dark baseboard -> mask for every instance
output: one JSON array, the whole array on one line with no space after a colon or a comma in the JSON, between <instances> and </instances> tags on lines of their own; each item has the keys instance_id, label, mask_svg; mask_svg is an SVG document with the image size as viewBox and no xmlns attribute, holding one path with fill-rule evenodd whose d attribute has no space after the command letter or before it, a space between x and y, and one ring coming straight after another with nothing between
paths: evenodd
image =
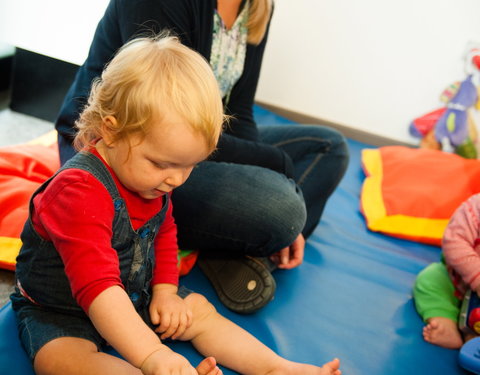
<instances>
[{"instance_id":1,"label":"dark baseboard","mask_svg":"<svg viewBox=\"0 0 480 375\"><path fill-rule=\"evenodd\" d=\"M262 107L288 119L297 123L321 125L326 125L338 130L346 137L357 141L373 145L378 147L392 145L415 146L412 144L399 141L367 132L351 128L347 126L325 120L282 108L264 102L258 101L256 103Z\"/></svg>"},{"instance_id":2,"label":"dark baseboard","mask_svg":"<svg viewBox=\"0 0 480 375\"><path fill-rule=\"evenodd\" d=\"M11 86L10 108L15 111L42 119L51 122L55 121L64 98L74 78L79 66L39 54L19 48L17 48L13 58Z\"/></svg>"},{"instance_id":3,"label":"dark baseboard","mask_svg":"<svg viewBox=\"0 0 480 375\"><path fill-rule=\"evenodd\" d=\"M0 58L0 91L4 91L9 89L10 85L12 71L13 57L14 56L8 56Z\"/></svg>"}]
</instances>

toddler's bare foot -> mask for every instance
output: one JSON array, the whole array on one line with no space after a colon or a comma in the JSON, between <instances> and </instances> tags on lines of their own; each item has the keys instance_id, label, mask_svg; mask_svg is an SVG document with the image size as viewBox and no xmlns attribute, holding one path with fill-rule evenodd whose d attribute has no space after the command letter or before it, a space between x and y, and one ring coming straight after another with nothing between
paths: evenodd
<instances>
[{"instance_id":1,"label":"toddler's bare foot","mask_svg":"<svg viewBox=\"0 0 480 375\"><path fill-rule=\"evenodd\" d=\"M340 365L340 363L339 359L335 359L327 363L320 368L321 372L318 372L318 374L325 374L325 375L329 374L334 375L341 375L341 370L339 369Z\"/></svg>"},{"instance_id":2,"label":"toddler's bare foot","mask_svg":"<svg viewBox=\"0 0 480 375\"><path fill-rule=\"evenodd\" d=\"M277 375L283 374L294 375L341 375L340 364L339 359L334 359L320 367L312 365L293 362L290 362L287 366L283 367L278 371L274 371L268 374Z\"/></svg>"},{"instance_id":3,"label":"toddler's bare foot","mask_svg":"<svg viewBox=\"0 0 480 375\"><path fill-rule=\"evenodd\" d=\"M196 368L198 375L222 375L223 373L217 366L217 364L215 358L211 357L207 357L201 362L200 363Z\"/></svg>"},{"instance_id":4,"label":"toddler's bare foot","mask_svg":"<svg viewBox=\"0 0 480 375\"><path fill-rule=\"evenodd\" d=\"M460 333L457 327L457 323L450 319L442 317L435 317L428 319L427 324L423 329L423 335L424 339L428 342L445 348L454 349L458 349L463 345L463 341Z\"/></svg>"}]
</instances>

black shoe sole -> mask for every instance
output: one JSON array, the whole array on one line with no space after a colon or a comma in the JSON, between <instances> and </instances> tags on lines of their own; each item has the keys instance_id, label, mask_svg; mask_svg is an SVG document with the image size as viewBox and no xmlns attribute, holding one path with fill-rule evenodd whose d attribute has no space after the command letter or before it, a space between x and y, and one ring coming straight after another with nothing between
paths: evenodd
<instances>
[{"instance_id":1,"label":"black shoe sole","mask_svg":"<svg viewBox=\"0 0 480 375\"><path fill-rule=\"evenodd\" d=\"M245 314L253 313L266 305L273 299L276 287L275 281L269 270L261 260L252 257L248 257L236 259L225 259L205 258L200 257L197 263L212 284L219 298L224 305L231 310L238 313Z\"/></svg>"}]
</instances>

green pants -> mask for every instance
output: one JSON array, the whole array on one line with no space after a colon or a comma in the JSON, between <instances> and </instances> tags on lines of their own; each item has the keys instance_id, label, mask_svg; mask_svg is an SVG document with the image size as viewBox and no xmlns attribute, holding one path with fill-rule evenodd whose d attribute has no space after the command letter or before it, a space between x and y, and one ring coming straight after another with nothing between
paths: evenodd
<instances>
[{"instance_id":1,"label":"green pants","mask_svg":"<svg viewBox=\"0 0 480 375\"><path fill-rule=\"evenodd\" d=\"M430 318L435 317L445 317L457 322L460 310L461 302L454 294L455 290L452 282L448 274L445 264L442 262L437 262L429 265L418 274L416 280L413 291L413 295L416 309L419 314L425 322Z\"/></svg>"}]
</instances>

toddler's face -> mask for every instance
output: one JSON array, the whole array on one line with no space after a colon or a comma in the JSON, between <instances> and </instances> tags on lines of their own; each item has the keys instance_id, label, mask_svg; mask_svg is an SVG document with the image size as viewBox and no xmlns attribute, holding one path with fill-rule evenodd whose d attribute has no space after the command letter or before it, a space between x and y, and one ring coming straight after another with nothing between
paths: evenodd
<instances>
[{"instance_id":1,"label":"toddler's face","mask_svg":"<svg viewBox=\"0 0 480 375\"><path fill-rule=\"evenodd\" d=\"M154 199L168 193L185 182L195 165L207 158L209 154L206 143L202 136L193 132L189 125L179 116L174 113L169 113L161 122L157 121L152 124L150 131L143 140L138 136L133 136L129 144L127 140L116 142L105 147L102 155L116 174L122 184L129 189L137 193L144 199Z\"/></svg>"}]
</instances>

